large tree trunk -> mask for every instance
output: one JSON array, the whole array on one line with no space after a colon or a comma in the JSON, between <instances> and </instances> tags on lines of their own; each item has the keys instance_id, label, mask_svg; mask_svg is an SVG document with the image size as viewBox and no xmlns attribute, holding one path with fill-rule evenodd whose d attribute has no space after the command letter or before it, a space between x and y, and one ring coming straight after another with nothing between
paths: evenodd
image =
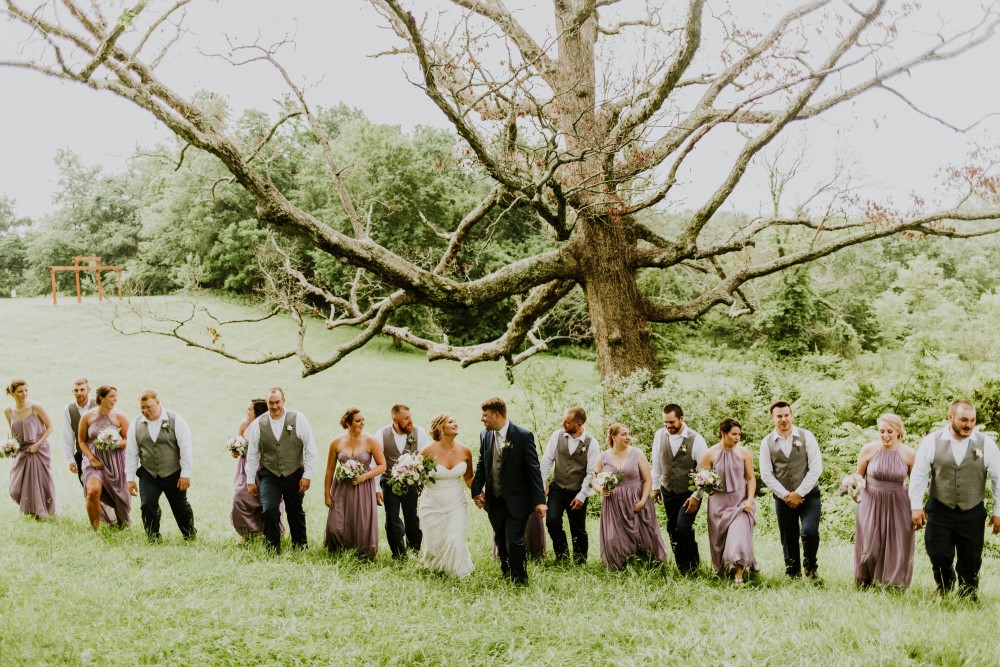
<instances>
[{"instance_id":1,"label":"large tree trunk","mask_svg":"<svg viewBox=\"0 0 1000 667\"><path fill-rule=\"evenodd\" d=\"M625 376L642 369L650 370L655 382L659 382L659 374L654 361L650 344L650 330L637 282L634 260L635 240L630 233L630 222L619 219L602 217L593 219L581 219L578 224L581 230L582 265L585 276L582 284L591 319L602 379L607 380L614 376Z\"/></svg>"}]
</instances>

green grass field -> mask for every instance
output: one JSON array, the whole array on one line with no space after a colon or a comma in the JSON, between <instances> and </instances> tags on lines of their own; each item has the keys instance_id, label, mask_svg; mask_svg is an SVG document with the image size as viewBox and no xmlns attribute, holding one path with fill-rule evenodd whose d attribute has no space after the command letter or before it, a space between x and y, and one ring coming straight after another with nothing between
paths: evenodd
<instances>
[{"instance_id":1,"label":"green grass field","mask_svg":"<svg viewBox=\"0 0 1000 667\"><path fill-rule=\"evenodd\" d=\"M1000 563L985 558L980 603L935 598L928 562L918 539L914 584L906 593L855 590L852 581L852 544L825 538L819 555L824 588L784 579L777 534L758 534L755 545L763 573L748 589L737 590L709 575L684 580L672 566L651 571L641 566L610 574L600 564L596 521L591 519L591 559L585 568L533 563L527 589L505 585L492 558L486 514L470 506L469 542L477 572L464 583L421 571L415 562L392 562L385 541L374 564L327 554L321 545L326 512L318 484L305 497L310 549L270 558L259 545L240 546L228 520L234 463L221 444L241 420L246 402L272 385L284 386L289 406L307 413L320 443L319 479L340 413L351 404L363 408L371 432L385 424L392 403L407 402L421 425L439 410L456 414L465 443L475 445L480 401L493 393L510 398L512 420L519 421L521 389L508 386L501 363L462 369L450 362L428 363L422 355L377 342L321 375L302 380L296 360L268 366L245 366L155 335L123 337L108 329L93 298L80 307L67 298L55 309L48 300L0 300L0 383L19 376L29 380L32 399L43 404L58 423L76 376L119 387L119 407L131 418L138 414L138 391L149 386L159 391L163 405L184 414L195 435L195 466L190 494L200 535L193 544L183 543L164 503L164 543L152 547L144 538L136 502L131 531L89 531L79 484L63 463L59 426L53 439L55 476L64 516L51 522L22 518L11 501L0 502L0 665L325 665L631 665L636 664L901 665L1000 665L996 628L1000 607ZM277 349L290 339L290 327L269 321L230 343ZM592 363L542 358L536 362L559 368L579 385L598 381ZM334 339L316 326L315 344L324 346ZM703 516L699 521L703 560L707 556ZM6 482L10 461L0 461L0 477ZM239 306L217 302L219 308L237 314Z\"/></svg>"}]
</instances>

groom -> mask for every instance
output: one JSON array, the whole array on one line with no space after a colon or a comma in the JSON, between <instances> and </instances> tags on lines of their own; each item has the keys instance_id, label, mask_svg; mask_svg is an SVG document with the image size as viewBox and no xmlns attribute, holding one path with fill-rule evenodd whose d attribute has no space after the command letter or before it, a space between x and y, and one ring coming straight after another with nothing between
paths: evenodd
<instances>
[{"instance_id":1,"label":"groom","mask_svg":"<svg viewBox=\"0 0 1000 667\"><path fill-rule=\"evenodd\" d=\"M527 584L527 574L525 566L526 552L524 537L526 521L532 509L544 519L547 509L534 434L506 420L506 403L501 398L493 397L482 403L482 422L485 428L481 433L479 463L476 469L471 491L477 506L486 509L494 532L494 538L503 574L517 584Z\"/></svg>"}]
</instances>

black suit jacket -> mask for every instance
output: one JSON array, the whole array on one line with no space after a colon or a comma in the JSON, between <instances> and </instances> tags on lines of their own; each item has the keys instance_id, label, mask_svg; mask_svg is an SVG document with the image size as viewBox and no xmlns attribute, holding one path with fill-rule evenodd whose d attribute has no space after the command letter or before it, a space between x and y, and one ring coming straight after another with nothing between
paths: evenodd
<instances>
[{"instance_id":1,"label":"black suit jacket","mask_svg":"<svg viewBox=\"0 0 1000 667\"><path fill-rule=\"evenodd\" d=\"M544 486L541 476L537 448L531 432L516 425L509 421L506 441L511 446L503 451L500 470L500 480L503 498L511 515L518 518L526 517L536 505L545 504ZM483 430L480 435L480 445L479 462L476 470L471 491L474 497L486 490L486 510L490 510L490 498L493 493L490 482L490 472L493 454L492 431Z\"/></svg>"}]
</instances>

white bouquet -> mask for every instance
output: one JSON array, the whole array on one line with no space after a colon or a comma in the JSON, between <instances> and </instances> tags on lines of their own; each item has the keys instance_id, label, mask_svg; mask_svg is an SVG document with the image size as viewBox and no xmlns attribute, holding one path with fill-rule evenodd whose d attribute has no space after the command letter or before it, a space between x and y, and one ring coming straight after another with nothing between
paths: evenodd
<instances>
[{"instance_id":1,"label":"white bouquet","mask_svg":"<svg viewBox=\"0 0 1000 667\"><path fill-rule=\"evenodd\" d=\"M722 480L718 473L713 470L707 469L701 469L690 473L691 481L689 485L689 490L703 493L709 495L724 490Z\"/></svg>"},{"instance_id":2,"label":"white bouquet","mask_svg":"<svg viewBox=\"0 0 1000 667\"><path fill-rule=\"evenodd\" d=\"M17 452L21 446L16 437L12 436L0 442L0 457L4 458L13 457Z\"/></svg>"},{"instance_id":3,"label":"white bouquet","mask_svg":"<svg viewBox=\"0 0 1000 667\"><path fill-rule=\"evenodd\" d=\"M434 479L430 476L436 469L436 462L432 459L419 454L403 453L398 459L390 475L390 485L393 492L397 495L405 495L409 490L413 489L419 492L427 483L433 483Z\"/></svg>"},{"instance_id":4,"label":"white bouquet","mask_svg":"<svg viewBox=\"0 0 1000 667\"><path fill-rule=\"evenodd\" d=\"M860 495L866 484L865 478L856 473L844 477L839 489L840 493L848 495L855 501L859 501Z\"/></svg>"},{"instance_id":5,"label":"white bouquet","mask_svg":"<svg viewBox=\"0 0 1000 667\"><path fill-rule=\"evenodd\" d=\"M119 429L113 426L109 426L100 431L94 441L96 448L100 450L111 451L118 449L120 447L122 440Z\"/></svg>"},{"instance_id":6,"label":"white bouquet","mask_svg":"<svg viewBox=\"0 0 1000 667\"><path fill-rule=\"evenodd\" d=\"M227 452L234 453L238 456L242 456L247 453L248 443L247 439L241 435L227 437L226 446Z\"/></svg>"},{"instance_id":7,"label":"white bouquet","mask_svg":"<svg viewBox=\"0 0 1000 667\"><path fill-rule=\"evenodd\" d=\"M592 485L598 493L605 491L611 492L622 480L623 476L621 472L604 469L600 472L594 475Z\"/></svg>"},{"instance_id":8,"label":"white bouquet","mask_svg":"<svg viewBox=\"0 0 1000 667\"><path fill-rule=\"evenodd\" d=\"M349 459L346 461L338 462L335 474L335 480L339 482L349 481L361 476L365 473L365 467L361 462L354 459Z\"/></svg>"}]
</instances>

